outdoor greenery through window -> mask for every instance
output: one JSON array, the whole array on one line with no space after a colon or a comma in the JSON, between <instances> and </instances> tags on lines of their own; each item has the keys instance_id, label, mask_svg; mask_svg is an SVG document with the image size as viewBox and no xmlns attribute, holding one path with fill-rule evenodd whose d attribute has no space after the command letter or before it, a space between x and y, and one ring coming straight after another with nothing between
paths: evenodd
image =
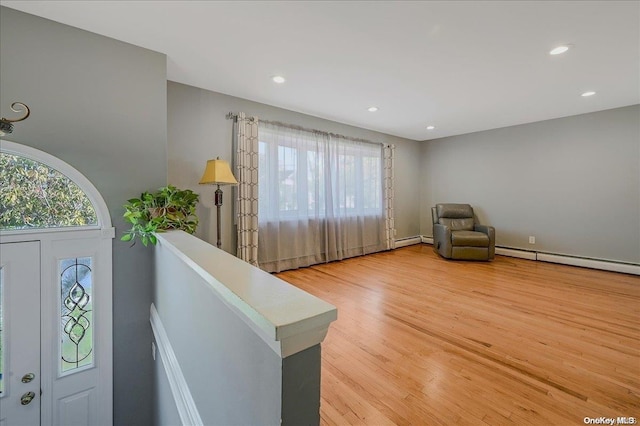
<instances>
[{"instance_id":1,"label":"outdoor greenery through window","mask_svg":"<svg viewBox=\"0 0 640 426\"><path fill-rule=\"evenodd\" d=\"M330 216L338 212L342 216L382 216L382 162L380 145L341 140L339 144L329 140L320 140L316 137L309 136L304 132L276 135L271 133L268 128L261 128L259 148L259 217L264 221L283 219L290 217L326 217L328 210Z\"/></svg>"},{"instance_id":2,"label":"outdoor greenery through window","mask_svg":"<svg viewBox=\"0 0 640 426\"><path fill-rule=\"evenodd\" d=\"M83 191L66 176L42 163L23 157L6 153L0 151L0 229L4 230L85 226L97 225L97 215L91 202Z\"/></svg>"}]
</instances>

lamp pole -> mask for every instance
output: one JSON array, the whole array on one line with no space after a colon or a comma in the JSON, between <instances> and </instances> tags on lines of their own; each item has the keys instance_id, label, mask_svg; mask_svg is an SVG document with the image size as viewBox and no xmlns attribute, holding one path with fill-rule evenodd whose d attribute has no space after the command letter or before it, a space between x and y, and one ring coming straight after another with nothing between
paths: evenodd
<instances>
[{"instance_id":1,"label":"lamp pole","mask_svg":"<svg viewBox=\"0 0 640 426\"><path fill-rule=\"evenodd\" d=\"M219 183L215 192L215 204L217 211L217 240L216 244L218 248L221 248L221 207L222 205L223 193L221 189Z\"/></svg>"}]
</instances>

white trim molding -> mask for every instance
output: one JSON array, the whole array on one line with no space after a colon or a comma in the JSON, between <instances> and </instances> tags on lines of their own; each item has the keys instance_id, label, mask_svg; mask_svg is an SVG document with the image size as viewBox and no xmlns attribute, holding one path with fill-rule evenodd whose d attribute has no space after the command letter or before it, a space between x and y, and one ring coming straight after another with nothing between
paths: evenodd
<instances>
[{"instance_id":1,"label":"white trim molding","mask_svg":"<svg viewBox=\"0 0 640 426\"><path fill-rule=\"evenodd\" d=\"M150 320L152 329L159 353L181 421L182 425L197 426L203 426L203 422L177 359L170 342L167 334L153 302L150 308Z\"/></svg>"},{"instance_id":2,"label":"white trim molding","mask_svg":"<svg viewBox=\"0 0 640 426\"><path fill-rule=\"evenodd\" d=\"M495 254L511 257L521 258L531 260L537 261L536 252L522 250L507 248L495 247Z\"/></svg>"},{"instance_id":3,"label":"white trim molding","mask_svg":"<svg viewBox=\"0 0 640 426\"><path fill-rule=\"evenodd\" d=\"M496 246L495 254L511 257L521 258L529 260L540 261L588 268L636 275L640 275L640 265L627 263L596 259L585 258L567 255L539 252L506 247L500 247ZM433 244L433 237L421 236L422 243Z\"/></svg>"},{"instance_id":4,"label":"white trim molding","mask_svg":"<svg viewBox=\"0 0 640 426\"><path fill-rule=\"evenodd\" d=\"M590 268L637 275L640 275L640 265L635 265L631 264L607 261L592 259L545 253L537 253L537 260L546 262L562 264Z\"/></svg>"},{"instance_id":5,"label":"white trim molding","mask_svg":"<svg viewBox=\"0 0 640 426\"><path fill-rule=\"evenodd\" d=\"M423 241L422 240L420 236L413 236L415 237L410 237L398 239L395 240L395 243L394 248L398 248L412 245L419 244Z\"/></svg>"}]
</instances>

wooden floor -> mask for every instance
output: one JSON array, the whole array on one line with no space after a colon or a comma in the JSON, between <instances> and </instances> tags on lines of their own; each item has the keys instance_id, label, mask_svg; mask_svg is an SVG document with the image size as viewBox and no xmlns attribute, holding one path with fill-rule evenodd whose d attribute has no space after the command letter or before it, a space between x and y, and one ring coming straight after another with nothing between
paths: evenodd
<instances>
[{"instance_id":1,"label":"wooden floor","mask_svg":"<svg viewBox=\"0 0 640 426\"><path fill-rule=\"evenodd\" d=\"M321 420L324 425L364 424L369 425L583 425L585 417L640 417L640 277L499 256L492 263L448 261L436 256L429 245L416 245L396 250L278 274L283 279L337 306L339 319L332 324L322 347Z\"/></svg>"}]
</instances>

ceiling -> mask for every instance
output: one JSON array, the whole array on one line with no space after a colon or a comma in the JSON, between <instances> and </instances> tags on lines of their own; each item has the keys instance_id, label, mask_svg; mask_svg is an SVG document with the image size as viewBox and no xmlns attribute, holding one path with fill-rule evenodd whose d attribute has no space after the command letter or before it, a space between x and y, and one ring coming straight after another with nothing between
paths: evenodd
<instances>
[{"instance_id":1,"label":"ceiling","mask_svg":"<svg viewBox=\"0 0 640 426\"><path fill-rule=\"evenodd\" d=\"M0 4L166 54L169 80L410 139L424 140L608 109L640 103L640 1L448 1L412 2L372 1L72 1L1 1ZM563 55L549 56L549 50L564 43L573 47ZM276 74L287 78L285 84L275 84L271 79ZM593 97L581 97L584 91L596 91ZM371 105L380 108L377 112L366 111Z\"/></svg>"}]
</instances>

